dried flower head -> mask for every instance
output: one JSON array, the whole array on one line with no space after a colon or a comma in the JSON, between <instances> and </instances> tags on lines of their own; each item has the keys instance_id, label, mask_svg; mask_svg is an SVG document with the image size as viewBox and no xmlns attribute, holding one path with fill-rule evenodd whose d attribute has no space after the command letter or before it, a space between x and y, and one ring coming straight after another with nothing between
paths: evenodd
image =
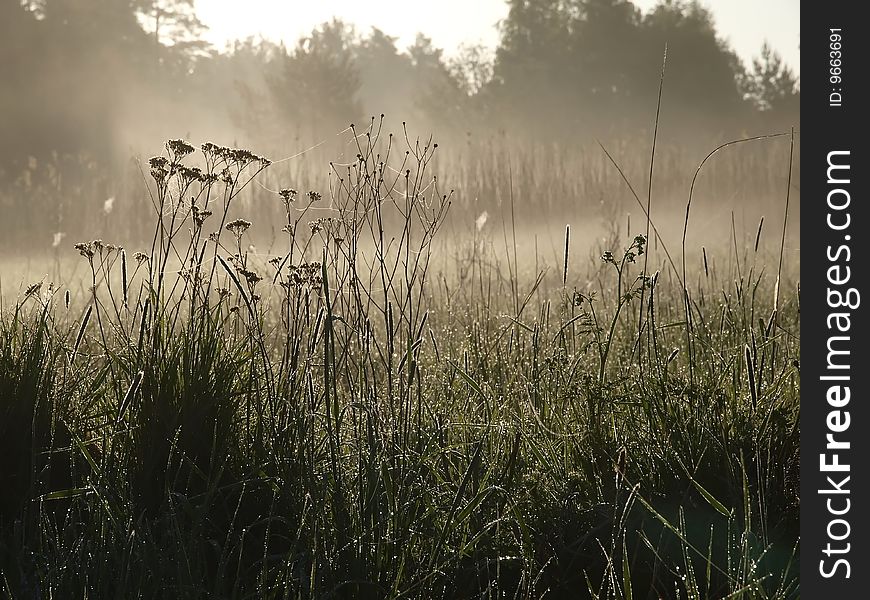
<instances>
[{"instance_id":1,"label":"dried flower head","mask_svg":"<svg viewBox=\"0 0 870 600\"><path fill-rule=\"evenodd\" d=\"M298 266L292 265L288 267L288 279L280 284L288 290L300 290L307 289L316 291L319 290L322 284L321 263L316 262L304 263Z\"/></svg>"},{"instance_id":2,"label":"dried flower head","mask_svg":"<svg viewBox=\"0 0 870 600\"><path fill-rule=\"evenodd\" d=\"M645 247L647 243L647 239L645 235L640 234L635 237L632 245L637 251L637 255L643 255L645 251Z\"/></svg>"},{"instance_id":3,"label":"dried flower head","mask_svg":"<svg viewBox=\"0 0 870 600\"><path fill-rule=\"evenodd\" d=\"M25 298L29 298L29 297L38 295L42 287L43 283L44 282L40 281L29 285L25 292Z\"/></svg>"},{"instance_id":4,"label":"dried flower head","mask_svg":"<svg viewBox=\"0 0 870 600\"><path fill-rule=\"evenodd\" d=\"M343 219L332 217L322 217L309 222L309 226L313 235L323 231L327 238L340 245L346 238L353 226L353 221L349 219Z\"/></svg>"},{"instance_id":5,"label":"dried flower head","mask_svg":"<svg viewBox=\"0 0 870 600\"><path fill-rule=\"evenodd\" d=\"M218 145L209 142L202 145L201 148L206 158L216 161L223 161L228 165L232 165L243 168L253 163L258 163L262 169L272 164L270 160L245 149L231 148Z\"/></svg>"},{"instance_id":6,"label":"dried flower head","mask_svg":"<svg viewBox=\"0 0 870 600\"><path fill-rule=\"evenodd\" d=\"M252 223L244 219L236 219L226 224L225 228L239 238L251 227Z\"/></svg>"},{"instance_id":7,"label":"dried flower head","mask_svg":"<svg viewBox=\"0 0 870 600\"><path fill-rule=\"evenodd\" d=\"M202 143L201 147L202 153L209 157L216 153L218 146L210 142L207 142L203 144Z\"/></svg>"},{"instance_id":8,"label":"dried flower head","mask_svg":"<svg viewBox=\"0 0 870 600\"><path fill-rule=\"evenodd\" d=\"M242 268L243 269L238 269L239 272L245 279L251 288L263 279L255 272L251 270Z\"/></svg>"},{"instance_id":9,"label":"dried flower head","mask_svg":"<svg viewBox=\"0 0 870 600\"><path fill-rule=\"evenodd\" d=\"M196 167L191 167L181 166L178 171L178 175L182 182L185 186L195 182L205 182L205 176L200 168Z\"/></svg>"},{"instance_id":10,"label":"dried flower head","mask_svg":"<svg viewBox=\"0 0 870 600\"><path fill-rule=\"evenodd\" d=\"M158 184L164 182L169 174L169 168L168 170L169 160L162 156L156 156L149 159L150 171L152 176Z\"/></svg>"},{"instance_id":11,"label":"dried flower head","mask_svg":"<svg viewBox=\"0 0 870 600\"><path fill-rule=\"evenodd\" d=\"M192 210L194 221L197 227L201 227L206 219L211 216L212 216L212 212L208 210L200 210L196 205L192 205Z\"/></svg>"},{"instance_id":12,"label":"dried flower head","mask_svg":"<svg viewBox=\"0 0 870 600\"><path fill-rule=\"evenodd\" d=\"M281 198L286 212L289 214L290 210L290 204L296 200L297 191L293 189L282 189L279 191L279 195Z\"/></svg>"},{"instance_id":13,"label":"dried flower head","mask_svg":"<svg viewBox=\"0 0 870 600\"><path fill-rule=\"evenodd\" d=\"M166 169L169 164L169 162L167 158L163 156L155 156L149 159L149 164L152 169Z\"/></svg>"},{"instance_id":14,"label":"dried flower head","mask_svg":"<svg viewBox=\"0 0 870 600\"><path fill-rule=\"evenodd\" d=\"M173 140L166 141L166 147L167 151L173 154L178 159L182 158L194 152L195 151L194 147L184 140L178 139Z\"/></svg>"},{"instance_id":15,"label":"dried flower head","mask_svg":"<svg viewBox=\"0 0 870 600\"><path fill-rule=\"evenodd\" d=\"M89 259L93 258L95 254L93 244L92 242L79 242L74 245L75 249L79 251L82 256Z\"/></svg>"}]
</instances>

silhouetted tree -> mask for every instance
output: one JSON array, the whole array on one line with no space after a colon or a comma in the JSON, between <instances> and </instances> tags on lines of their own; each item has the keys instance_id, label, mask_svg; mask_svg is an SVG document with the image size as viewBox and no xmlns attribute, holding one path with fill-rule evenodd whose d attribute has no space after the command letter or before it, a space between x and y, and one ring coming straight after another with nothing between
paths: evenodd
<instances>
[{"instance_id":1,"label":"silhouetted tree","mask_svg":"<svg viewBox=\"0 0 870 600\"><path fill-rule=\"evenodd\" d=\"M738 57L717 35L711 13L696 1L687 2L668 0L658 4L643 20L647 55L650 59L639 76L648 90L657 90L662 53L667 44L667 71L662 102L664 123L672 129L681 128L695 132L701 127L718 131L735 127L750 115L739 88L739 81L743 73L743 67Z\"/></svg>"},{"instance_id":2,"label":"silhouetted tree","mask_svg":"<svg viewBox=\"0 0 870 600\"><path fill-rule=\"evenodd\" d=\"M392 120L413 120L413 115L406 114L409 107L408 97L413 93L415 72L414 67L408 55L399 52L395 44L397 38L388 35L379 29L373 28L368 36L360 40L353 51L360 84L359 89L360 106L369 114L384 113Z\"/></svg>"},{"instance_id":3,"label":"silhouetted tree","mask_svg":"<svg viewBox=\"0 0 870 600\"><path fill-rule=\"evenodd\" d=\"M461 80L448 64L441 49L434 46L431 39L419 33L414 42L407 50L407 54L413 67L413 91L409 98L419 113L421 120L426 122L428 126L439 131L462 131L467 128L468 122L480 116L473 113L473 106Z\"/></svg>"},{"instance_id":4,"label":"silhouetted tree","mask_svg":"<svg viewBox=\"0 0 870 600\"><path fill-rule=\"evenodd\" d=\"M496 100L509 119L533 119L538 127L547 121L539 115L564 114L573 100L570 88L577 77L575 62L567 56L566 49L570 46L571 28L571 15L563 0L510 0L508 17L501 23L501 42L496 54L493 77L488 91Z\"/></svg>"},{"instance_id":5,"label":"silhouetted tree","mask_svg":"<svg viewBox=\"0 0 870 600\"><path fill-rule=\"evenodd\" d=\"M472 96L478 93L493 79L493 55L485 46L478 44L464 44L459 47L457 56L447 61L448 68L452 76L464 93L468 96Z\"/></svg>"},{"instance_id":6,"label":"silhouetted tree","mask_svg":"<svg viewBox=\"0 0 870 600\"><path fill-rule=\"evenodd\" d=\"M793 124L799 118L800 100L800 91L798 81L792 70L784 62L781 56L777 53L765 42L762 46L759 56L753 59L751 68L747 73L743 81L746 95L756 108L768 118L772 118L776 125Z\"/></svg>"},{"instance_id":7,"label":"silhouetted tree","mask_svg":"<svg viewBox=\"0 0 870 600\"><path fill-rule=\"evenodd\" d=\"M334 132L343 128L360 116L361 110L358 97L360 84L359 75L354 62L355 30L339 20L335 19L314 30L310 35L299 41L291 53L285 52L275 59L275 75L268 79L269 92L279 120L275 125L316 137L322 136L326 131Z\"/></svg>"},{"instance_id":8,"label":"silhouetted tree","mask_svg":"<svg viewBox=\"0 0 870 600\"><path fill-rule=\"evenodd\" d=\"M391 126L404 119L440 132L460 132L493 127L530 133L550 141L571 139L584 132L599 136L631 134L651 125L664 46L669 46L662 116L663 131L717 132L763 118L791 122L799 118L799 90L795 76L767 45L748 72L717 34L710 13L694 1L664 0L644 15L630 0L509 0L499 46L491 56L479 48L467 47L450 60L422 34L408 49L398 49L395 38L375 28L364 37L338 19L322 25L292 47L249 41L222 55L209 50L192 0L8 0L0 6L0 46L3 81L0 96L2 146L0 162L85 150L103 159L144 134L177 135L208 128L229 137L233 121L267 147L283 139L322 138L372 114L387 113Z\"/></svg>"},{"instance_id":9,"label":"silhouetted tree","mask_svg":"<svg viewBox=\"0 0 870 600\"><path fill-rule=\"evenodd\" d=\"M201 39L205 27L195 14L194 0L134 0L136 11L145 31L152 35L156 44L161 44L188 51L202 51L208 44Z\"/></svg>"},{"instance_id":10,"label":"silhouetted tree","mask_svg":"<svg viewBox=\"0 0 870 600\"><path fill-rule=\"evenodd\" d=\"M284 46L263 40L248 39L235 41L228 52L214 54L206 60L198 61L195 73L202 105L216 104L215 108L223 113L230 123L240 129L249 139L245 144L250 146L250 140L265 140L275 136L275 121L280 118L273 101L274 83L280 79L280 68L287 50ZM232 144L228 138L224 143Z\"/></svg>"},{"instance_id":11,"label":"silhouetted tree","mask_svg":"<svg viewBox=\"0 0 870 600\"><path fill-rule=\"evenodd\" d=\"M53 150L68 152L88 150L97 155L105 155L112 146L112 130L118 123L119 97L125 93L123 83L132 79L142 66L142 47L148 42L137 20L132 2L119 0L45 0L37 9L39 14L30 48L36 50L38 58L27 66L31 76L26 86L12 91L21 102L31 104L35 113L21 126L28 132L26 136L37 156Z\"/></svg>"},{"instance_id":12,"label":"silhouetted tree","mask_svg":"<svg viewBox=\"0 0 870 600\"><path fill-rule=\"evenodd\" d=\"M645 16L628 0L510 0L508 18L502 23L501 44L496 53L492 83L487 86L513 125L527 123L542 136L570 134L585 130L601 133L635 130L650 116L645 107L654 106L664 45L669 47L665 104L671 112L696 126L701 121L716 123L740 117L745 106L736 81L742 67L733 52L717 37L710 13L695 2L662 2Z\"/></svg>"},{"instance_id":13,"label":"silhouetted tree","mask_svg":"<svg viewBox=\"0 0 870 600\"><path fill-rule=\"evenodd\" d=\"M190 81L185 79L193 65L190 49L205 46L195 38L201 33L189 19L193 16L191 0L39 0L22 4L4 2L0 22L0 44L4 49L4 68L9 70L7 83L0 92L0 103L14 119L3 119L4 154L14 154L19 158L47 156L53 152L74 153L85 151L100 160L109 160L125 135L125 129L165 120L169 105L178 104L179 95L189 91ZM161 11L167 15L159 29L177 43L169 47L157 40L156 33L143 30L144 11ZM132 113L136 115L135 123L128 120Z\"/></svg>"},{"instance_id":14,"label":"silhouetted tree","mask_svg":"<svg viewBox=\"0 0 870 600\"><path fill-rule=\"evenodd\" d=\"M0 6L0 56L4 57L0 63L0 80L4 81L0 89L0 137L0 169L16 158L36 153L41 141L37 132L28 131L27 123L38 122L40 103L28 93L37 85L40 76L38 69L45 59L45 50L43 30L32 9L16 2L3 2ZM24 101L22 93L26 95L30 101Z\"/></svg>"}]
</instances>

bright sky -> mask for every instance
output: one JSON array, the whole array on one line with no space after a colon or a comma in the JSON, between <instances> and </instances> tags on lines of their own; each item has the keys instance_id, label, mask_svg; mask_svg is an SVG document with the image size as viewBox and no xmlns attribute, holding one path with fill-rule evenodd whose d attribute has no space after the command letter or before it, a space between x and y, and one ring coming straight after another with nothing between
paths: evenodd
<instances>
[{"instance_id":1,"label":"bright sky","mask_svg":"<svg viewBox=\"0 0 870 600\"><path fill-rule=\"evenodd\" d=\"M233 0L194 0L199 18L210 28L207 38L220 49L231 40L253 36L291 44L320 24L336 16L351 24L364 33L374 26L398 38L398 47L403 48L412 43L417 32L422 32L433 40L434 44L452 55L461 43L483 44L494 48L498 44L497 22L508 14L505 0L248 0L244 3ZM720 36L725 37L745 63L758 53L765 39L779 52L796 73L800 73L799 35L800 25L800 0L701 0L702 5L712 10ZM647 10L656 4L658 0L633 0L640 9Z\"/></svg>"}]
</instances>

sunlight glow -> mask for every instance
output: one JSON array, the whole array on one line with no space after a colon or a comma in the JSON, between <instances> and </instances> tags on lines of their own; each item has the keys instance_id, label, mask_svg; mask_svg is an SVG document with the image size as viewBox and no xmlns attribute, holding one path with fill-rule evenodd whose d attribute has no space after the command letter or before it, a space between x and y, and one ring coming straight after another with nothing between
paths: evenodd
<instances>
[{"instance_id":1,"label":"sunlight glow","mask_svg":"<svg viewBox=\"0 0 870 600\"><path fill-rule=\"evenodd\" d=\"M196 9L200 19L210 28L205 37L220 50L235 39L251 37L283 42L290 45L320 24L336 17L356 26L359 33L367 34L372 26L398 38L397 45L402 50L413 42L417 32L425 34L448 55L455 54L461 44L480 44L492 48L496 47L499 39L497 25L507 14L507 3L503 0L377 0L369 3L356 0L324 0L317 2L297 0L249 0L244 3L227 0L196 0ZM800 74L799 32L800 28L799 0L702 0L701 4L713 12L720 35L727 41L746 64L758 53L765 39L781 54L786 62L796 73ZM645 12L660 0L635 0L635 4Z\"/></svg>"}]
</instances>

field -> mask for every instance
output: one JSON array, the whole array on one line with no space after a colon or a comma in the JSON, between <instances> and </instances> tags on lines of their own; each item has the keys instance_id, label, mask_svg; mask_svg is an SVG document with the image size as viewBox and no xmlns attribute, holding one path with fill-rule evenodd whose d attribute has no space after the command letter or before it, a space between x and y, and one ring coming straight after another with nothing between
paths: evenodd
<instances>
[{"instance_id":1,"label":"field","mask_svg":"<svg viewBox=\"0 0 870 600\"><path fill-rule=\"evenodd\" d=\"M492 139L442 149L429 139L385 134L375 119L369 127L346 130L335 164L320 151L275 164L249 151L172 140L108 201L98 177L71 192L55 223L3 225L6 242L27 249L0 267L0 488L0 588L9 598L709 598L782 599L799 597L798 552L800 299L797 272L799 191L794 134L740 141L712 154L633 148L516 148ZM38 205L48 196L33 165L34 176L0 195L6 207L29 202L28 219L48 219ZM44 242L32 247L15 231L42 232Z\"/></svg>"}]
</instances>

